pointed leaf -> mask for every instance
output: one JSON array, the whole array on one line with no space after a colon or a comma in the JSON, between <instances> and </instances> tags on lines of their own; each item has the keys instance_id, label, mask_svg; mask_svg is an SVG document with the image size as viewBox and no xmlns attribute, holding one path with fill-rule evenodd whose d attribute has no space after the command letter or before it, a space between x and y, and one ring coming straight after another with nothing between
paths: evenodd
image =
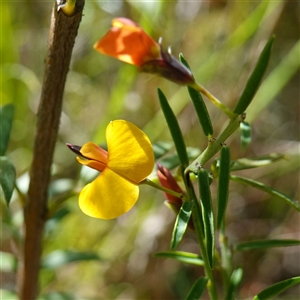
<instances>
[{"instance_id":1,"label":"pointed leaf","mask_svg":"<svg viewBox=\"0 0 300 300\"><path fill-rule=\"evenodd\" d=\"M188 86L188 91L191 98L197 114L200 123L203 131L206 136L212 136L213 134L213 129L210 117L207 108L203 99L200 92ZM187 62L182 54L179 55L180 59L183 64L189 69L190 69L188 62Z\"/></svg>"},{"instance_id":2,"label":"pointed leaf","mask_svg":"<svg viewBox=\"0 0 300 300\"><path fill-rule=\"evenodd\" d=\"M230 151L228 147L222 147L221 152L220 165L219 174L218 193L217 200L218 198L217 223L217 228L220 229L223 221L226 210L228 199L229 180L230 178Z\"/></svg>"},{"instance_id":3,"label":"pointed leaf","mask_svg":"<svg viewBox=\"0 0 300 300\"><path fill-rule=\"evenodd\" d=\"M203 262L202 258L198 255L193 253L188 252L176 251L166 251L164 252L158 252L153 254L154 257L169 258L174 259L181 262L194 265L203 266Z\"/></svg>"},{"instance_id":4,"label":"pointed leaf","mask_svg":"<svg viewBox=\"0 0 300 300\"><path fill-rule=\"evenodd\" d=\"M168 156L161 159L160 161L162 165L163 165L170 170L175 168L179 166L180 165L180 161L178 156L176 152L175 154L171 155L168 155ZM188 158L190 159L194 159L200 155L200 150L196 148L187 147L186 152L187 150Z\"/></svg>"},{"instance_id":5,"label":"pointed leaf","mask_svg":"<svg viewBox=\"0 0 300 300\"><path fill-rule=\"evenodd\" d=\"M0 127L1 131L0 144L0 156L4 156L5 153L8 145L11 130L15 108L13 104L9 104L2 106L0 109Z\"/></svg>"},{"instance_id":6,"label":"pointed leaf","mask_svg":"<svg viewBox=\"0 0 300 300\"><path fill-rule=\"evenodd\" d=\"M267 186L262 183L247 178L234 175L231 175L230 178L232 180L245 184L249 185L265 192L280 199L284 201L288 204L295 208L296 210L300 211L300 205L295 200L291 199L287 196L276 190L271 188L272 187Z\"/></svg>"},{"instance_id":7,"label":"pointed leaf","mask_svg":"<svg viewBox=\"0 0 300 300\"><path fill-rule=\"evenodd\" d=\"M235 161L233 163L231 167L231 171L243 170L253 168L259 167L266 166L281 160L285 158L285 155L277 153L271 153L268 155L255 158L242 158Z\"/></svg>"},{"instance_id":8,"label":"pointed leaf","mask_svg":"<svg viewBox=\"0 0 300 300\"><path fill-rule=\"evenodd\" d=\"M241 251L257 249L270 248L277 247L281 247L296 246L300 245L300 240L255 240L257 241L246 242L240 243L235 246L235 248L237 251Z\"/></svg>"},{"instance_id":9,"label":"pointed leaf","mask_svg":"<svg viewBox=\"0 0 300 300\"><path fill-rule=\"evenodd\" d=\"M186 298L184 299L187 300L199 300L202 295L206 287L208 280L209 279L205 277L201 277L197 279L193 285Z\"/></svg>"},{"instance_id":10,"label":"pointed leaf","mask_svg":"<svg viewBox=\"0 0 300 300\"><path fill-rule=\"evenodd\" d=\"M211 137L213 134L213 128L210 117L203 99L201 95L201 93L190 87L188 87L188 91L191 98L194 106L200 123L203 131L206 136Z\"/></svg>"},{"instance_id":11,"label":"pointed leaf","mask_svg":"<svg viewBox=\"0 0 300 300\"><path fill-rule=\"evenodd\" d=\"M245 112L247 108L251 102L259 86L265 72L267 68L271 53L271 49L274 41L275 36L272 36L267 43L264 48L260 56L256 65L253 72L247 82L244 90L234 110L234 113L239 114L239 115Z\"/></svg>"},{"instance_id":12,"label":"pointed leaf","mask_svg":"<svg viewBox=\"0 0 300 300\"><path fill-rule=\"evenodd\" d=\"M39 297L39 300L73 300L77 299L75 295L63 292L53 292L46 294Z\"/></svg>"},{"instance_id":13,"label":"pointed leaf","mask_svg":"<svg viewBox=\"0 0 300 300\"><path fill-rule=\"evenodd\" d=\"M176 249L179 244L180 243L187 228L190 217L192 213L193 203L194 205L193 201L187 201L185 202L184 202L180 210L175 223L172 236L171 244L170 248L172 250Z\"/></svg>"},{"instance_id":14,"label":"pointed leaf","mask_svg":"<svg viewBox=\"0 0 300 300\"><path fill-rule=\"evenodd\" d=\"M244 149L250 144L251 140L251 128L250 124L244 121L240 123L241 137L241 145L242 149Z\"/></svg>"},{"instance_id":15,"label":"pointed leaf","mask_svg":"<svg viewBox=\"0 0 300 300\"><path fill-rule=\"evenodd\" d=\"M225 300L231 300L235 299L234 296L234 294L236 290L242 279L243 271L241 268L237 268L239 269L234 270L231 276L229 284L226 295Z\"/></svg>"},{"instance_id":16,"label":"pointed leaf","mask_svg":"<svg viewBox=\"0 0 300 300\"><path fill-rule=\"evenodd\" d=\"M254 296L253 300L265 300L275 296L279 294L285 290L295 285L300 283L300 276L296 277L295 277L284 280L273 285L265 289L261 292L255 296Z\"/></svg>"},{"instance_id":17,"label":"pointed leaf","mask_svg":"<svg viewBox=\"0 0 300 300\"><path fill-rule=\"evenodd\" d=\"M158 159L163 156L172 149L173 145L173 144L169 142L164 142L160 141L152 144L154 153L155 159Z\"/></svg>"},{"instance_id":18,"label":"pointed leaf","mask_svg":"<svg viewBox=\"0 0 300 300\"><path fill-rule=\"evenodd\" d=\"M181 165L185 168L187 167L189 162L185 144L183 138L178 122L175 115L172 110L165 96L162 91L158 88L158 94L161 107L163 112L170 131L172 137L174 142L175 146Z\"/></svg>"},{"instance_id":19,"label":"pointed leaf","mask_svg":"<svg viewBox=\"0 0 300 300\"><path fill-rule=\"evenodd\" d=\"M2 188L7 205L8 205L11 199L13 192L15 184L16 174L15 168L14 166L8 158L4 156L0 156L0 184Z\"/></svg>"},{"instance_id":20,"label":"pointed leaf","mask_svg":"<svg viewBox=\"0 0 300 300\"><path fill-rule=\"evenodd\" d=\"M42 267L48 269L54 269L63 265L77 261L99 260L103 260L95 253L87 252L77 252L66 250L57 250L49 254L42 259Z\"/></svg>"},{"instance_id":21,"label":"pointed leaf","mask_svg":"<svg viewBox=\"0 0 300 300\"><path fill-rule=\"evenodd\" d=\"M209 184L209 178L208 173L205 169L201 169L198 175L198 179L200 191L200 195L202 208L202 215L204 226L205 240L206 242L207 254L211 270L214 266L214 247L215 243L214 232L214 220L213 216L211 196Z\"/></svg>"}]
</instances>

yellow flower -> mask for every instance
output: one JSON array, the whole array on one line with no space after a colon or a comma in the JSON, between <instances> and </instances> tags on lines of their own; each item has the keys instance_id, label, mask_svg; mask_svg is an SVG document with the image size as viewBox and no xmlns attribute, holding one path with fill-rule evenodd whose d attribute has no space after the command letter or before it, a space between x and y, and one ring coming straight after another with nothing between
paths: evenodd
<instances>
[{"instance_id":1,"label":"yellow flower","mask_svg":"<svg viewBox=\"0 0 300 300\"><path fill-rule=\"evenodd\" d=\"M115 218L129 211L136 202L139 195L139 189L138 184L146 178L152 171L154 164L154 156L152 146L148 137L138 128L132 123L122 120L117 120L110 122L106 129L106 137L108 152L90 141L81 147L69 144L68 147L78 155L77 160L82 164L88 166L101 172L101 173L95 180L84 187L79 196L79 206L84 213L92 217L104 219L110 219Z\"/></svg>"},{"instance_id":2,"label":"yellow flower","mask_svg":"<svg viewBox=\"0 0 300 300\"><path fill-rule=\"evenodd\" d=\"M189 69L167 52L163 50L161 45L153 40L138 24L127 18L117 18L112 21L112 27L108 33L101 39L95 43L94 48L101 53L118 59L124 62L138 66L140 71L157 74L179 84L190 85L195 83L193 76Z\"/></svg>"}]
</instances>

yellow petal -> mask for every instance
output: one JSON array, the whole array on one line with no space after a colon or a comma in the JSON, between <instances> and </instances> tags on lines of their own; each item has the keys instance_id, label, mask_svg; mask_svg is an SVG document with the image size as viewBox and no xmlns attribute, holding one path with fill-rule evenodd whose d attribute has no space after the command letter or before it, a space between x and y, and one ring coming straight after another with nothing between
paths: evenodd
<instances>
[{"instance_id":1,"label":"yellow petal","mask_svg":"<svg viewBox=\"0 0 300 300\"><path fill-rule=\"evenodd\" d=\"M136 202L139 195L139 188L137 185L133 184L107 168L94 180L94 181L86 186L81 192L79 196L79 206L84 213L92 217L103 219L110 219L115 218L129 211Z\"/></svg>"},{"instance_id":2,"label":"yellow petal","mask_svg":"<svg viewBox=\"0 0 300 300\"><path fill-rule=\"evenodd\" d=\"M137 184L146 178L152 172L154 165L154 155L151 143L148 137L137 127L132 123L122 120L115 120L108 125L106 131L106 137L109 155L108 160L108 168L109 168L118 174Z\"/></svg>"}]
</instances>

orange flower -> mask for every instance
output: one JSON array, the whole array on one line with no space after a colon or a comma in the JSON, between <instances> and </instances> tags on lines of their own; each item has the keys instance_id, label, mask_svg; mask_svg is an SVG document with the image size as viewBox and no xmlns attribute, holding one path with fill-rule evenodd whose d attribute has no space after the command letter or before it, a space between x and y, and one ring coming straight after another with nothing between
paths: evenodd
<instances>
[{"instance_id":1,"label":"orange flower","mask_svg":"<svg viewBox=\"0 0 300 300\"><path fill-rule=\"evenodd\" d=\"M155 42L151 37L147 35L139 25L131 20L126 18L117 18L112 21L112 27L108 33L94 45L94 48L101 53L118 59L124 62L138 66L140 71L157 74L179 84L189 85L195 82L190 70L177 60L169 53L164 51L159 43Z\"/></svg>"},{"instance_id":2,"label":"orange flower","mask_svg":"<svg viewBox=\"0 0 300 300\"><path fill-rule=\"evenodd\" d=\"M123 18L117 18L112 21L112 26L111 30L101 39L94 45L94 48L101 53L111 56L120 60L127 63L139 66L148 61L154 60L160 58L160 48L159 44L155 42L152 38L147 35L138 24L129 19Z\"/></svg>"}]
</instances>

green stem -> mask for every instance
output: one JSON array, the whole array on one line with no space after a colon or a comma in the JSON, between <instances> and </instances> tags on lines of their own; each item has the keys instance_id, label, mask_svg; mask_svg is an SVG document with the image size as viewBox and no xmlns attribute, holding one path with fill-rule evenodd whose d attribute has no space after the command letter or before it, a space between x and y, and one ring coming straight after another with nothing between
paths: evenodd
<instances>
[{"instance_id":1,"label":"green stem","mask_svg":"<svg viewBox=\"0 0 300 300\"><path fill-rule=\"evenodd\" d=\"M228 125L218 138L213 142L209 144L207 148L203 151L199 157L198 157L186 168L185 173L192 172L196 174L198 173L199 167L201 167L219 151L229 136L233 134L239 127L240 125L241 119L236 115L235 119L231 120Z\"/></svg>"},{"instance_id":2,"label":"green stem","mask_svg":"<svg viewBox=\"0 0 300 300\"><path fill-rule=\"evenodd\" d=\"M196 82L189 86L191 87L198 91L204 95L215 105L219 108L232 120L233 120L238 116L230 109L214 96L211 93L198 83Z\"/></svg>"},{"instance_id":3,"label":"green stem","mask_svg":"<svg viewBox=\"0 0 300 300\"><path fill-rule=\"evenodd\" d=\"M195 226L195 230L203 260L204 264L204 268L205 274L209 281L207 287L211 300L217 300L218 298L216 286L212 270L209 263L204 236L204 226L202 221L202 217L201 210L200 206L189 178L189 173L188 176L184 176L185 180L186 188L190 199L193 199L195 204L192 215L194 224Z\"/></svg>"},{"instance_id":4,"label":"green stem","mask_svg":"<svg viewBox=\"0 0 300 300\"><path fill-rule=\"evenodd\" d=\"M162 191L168 194L172 195L181 199L185 198L183 193L179 193L164 187L153 182L147 178L141 182L139 183L142 184L146 184L157 189Z\"/></svg>"}]
</instances>

